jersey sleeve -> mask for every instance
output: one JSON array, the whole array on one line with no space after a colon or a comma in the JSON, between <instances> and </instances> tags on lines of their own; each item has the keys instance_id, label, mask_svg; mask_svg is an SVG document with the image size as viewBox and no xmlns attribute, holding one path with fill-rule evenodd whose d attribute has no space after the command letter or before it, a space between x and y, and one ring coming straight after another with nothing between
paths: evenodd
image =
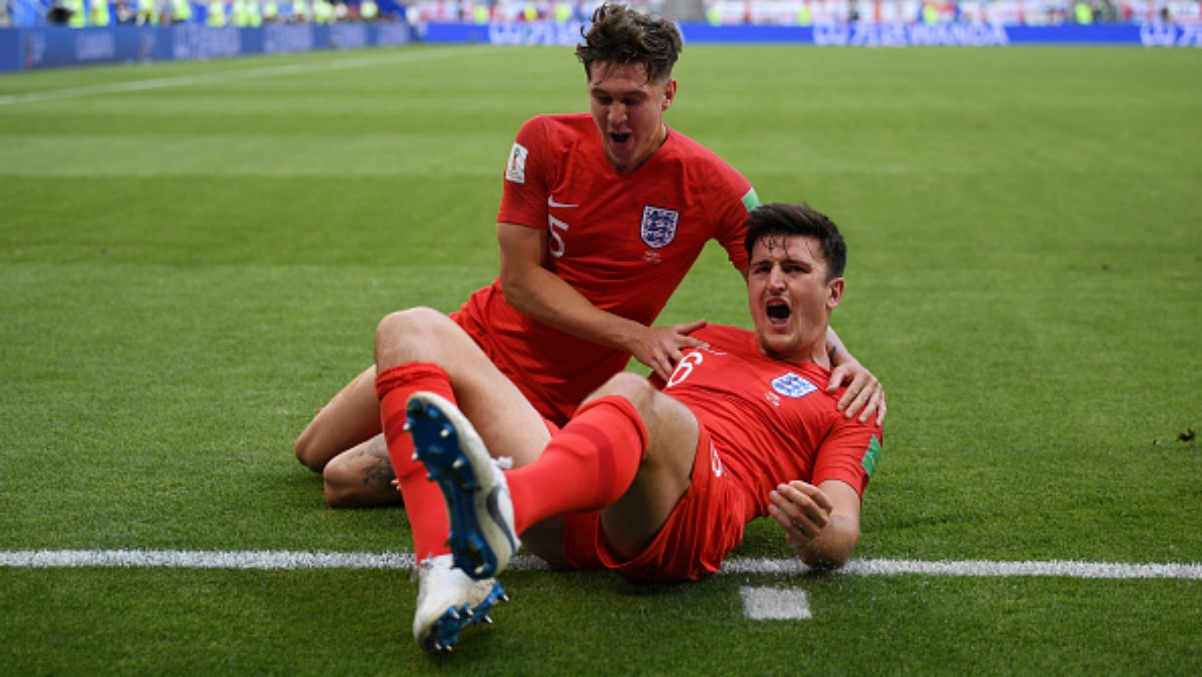
<instances>
[{"instance_id":1,"label":"jersey sleeve","mask_svg":"<svg viewBox=\"0 0 1202 677\"><path fill-rule=\"evenodd\" d=\"M862 496L880 460L883 436L881 427L874 423L861 423L854 419L848 420L840 413L831 431L822 442L816 455L812 477L812 484L817 485L826 480L839 480L848 484Z\"/></svg>"},{"instance_id":2,"label":"jersey sleeve","mask_svg":"<svg viewBox=\"0 0 1202 677\"><path fill-rule=\"evenodd\" d=\"M503 191L497 221L501 223L510 223L540 229L547 228L547 200L550 193L549 186L550 158L545 121L537 117L529 120L520 129L509 154L505 169Z\"/></svg>"},{"instance_id":3,"label":"jersey sleeve","mask_svg":"<svg viewBox=\"0 0 1202 677\"><path fill-rule=\"evenodd\" d=\"M722 162L717 171L722 190L713 193L721 197L721 203L714 205L713 213L717 215L716 239L726 251L730 261L739 271L747 268L750 262L749 256L745 250L746 220L750 210L760 205L758 196L750 183L736 170Z\"/></svg>"}]
</instances>

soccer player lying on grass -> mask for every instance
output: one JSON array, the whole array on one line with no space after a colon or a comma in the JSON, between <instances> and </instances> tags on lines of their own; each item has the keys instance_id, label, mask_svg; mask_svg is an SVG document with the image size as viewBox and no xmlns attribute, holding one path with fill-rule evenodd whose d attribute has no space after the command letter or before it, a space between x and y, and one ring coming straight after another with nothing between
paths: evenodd
<instances>
[{"instance_id":1,"label":"soccer player lying on grass","mask_svg":"<svg viewBox=\"0 0 1202 677\"><path fill-rule=\"evenodd\" d=\"M840 567L850 558L859 536L860 500L880 453L881 425L847 418L837 410L838 395L821 389L832 369L825 341L830 314L843 296L846 247L834 223L809 207L775 204L752 210L745 246L752 258L747 288L755 332L712 325L696 332L708 347L688 349L666 383L627 372L615 375L588 399L561 431L552 429L460 328L444 316L427 310L398 314L377 336L378 391L385 434L413 525L420 586L413 632L419 644L429 650L449 649L464 626L482 620L503 591L493 577L505 569L519 541L557 568L608 568L636 581L693 581L714 572L742 538L746 522L768 514L782 526L788 543L810 567ZM515 469L503 473L490 456L513 458ZM393 331L407 336L406 341L390 341Z\"/></svg>"},{"instance_id":2,"label":"soccer player lying on grass","mask_svg":"<svg viewBox=\"0 0 1202 677\"><path fill-rule=\"evenodd\" d=\"M521 127L509 156L497 220L500 273L494 284L478 291L451 317L475 340L545 419L564 425L581 401L634 358L666 380L686 348L703 345L690 333L705 321L654 327L653 322L709 240L721 244L734 268L745 271L744 219L759 200L749 181L710 150L666 124L665 116L675 100L677 80L671 76L683 43L673 22L616 3L600 5L576 54L586 73L589 113L535 116ZM395 502L391 470L383 447L374 382L377 372L372 366L334 397L312 420L295 443L297 459L323 476L327 504L355 507ZM828 337L837 368L830 379L832 388L848 382L843 404L848 416L884 416L885 407L879 382L841 346L833 330Z\"/></svg>"}]
</instances>

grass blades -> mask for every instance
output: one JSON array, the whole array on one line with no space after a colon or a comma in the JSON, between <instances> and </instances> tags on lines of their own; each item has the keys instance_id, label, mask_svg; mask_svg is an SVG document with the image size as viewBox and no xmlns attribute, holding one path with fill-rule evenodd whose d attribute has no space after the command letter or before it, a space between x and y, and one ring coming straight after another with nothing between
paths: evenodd
<instances>
[{"instance_id":1,"label":"grass blades","mask_svg":"<svg viewBox=\"0 0 1202 677\"><path fill-rule=\"evenodd\" d=\"M387 311L420 304L449 311L496 276L495 218L505 158L520 122L537 113L585 110L585 83L570 50L416 46L400 49L21 73L0 78L0 550L101 549L409 551L408 519L402 509L331 511L322 504L320 479L294 461L291 444L312 413L370 361L373 328ZM686 46L668 124L713 148L750 178L764 201L806 201L833 216L850 241L847 293L833 323L854 353L885 381L889 404L884 453L865 500L860 558L1202 563L1202 463L1196 442L1177 439L1202 420L1202 136L1202 57L1194 50L1055 48L877 50ZM634 586L608 575L518 571L505 578L512 597L490 628L472 628L451 657L424 656L409 636L416 589L403 571L225 571L165 569L0 569L0 672L8 674L420 674L461 670L489 674L796 674L1197 674L1202 671L1202 598L1198 581L735 575L679 587ZM742 284L718 250L707 250L660 320L749 324ZM748 622L740 608L739 585L803 587L813 620ZM765 520L751 525L739 557L788 558L779 529Z\"/></svg>"}]
</instances>

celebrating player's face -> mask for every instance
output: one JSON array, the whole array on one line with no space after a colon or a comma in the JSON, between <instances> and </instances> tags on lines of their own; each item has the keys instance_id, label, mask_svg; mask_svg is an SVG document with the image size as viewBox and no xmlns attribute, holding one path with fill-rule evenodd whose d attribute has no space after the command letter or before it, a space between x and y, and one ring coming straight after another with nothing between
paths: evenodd
<instances>
[{"instance_id":1,"label":"celebrating player's face","mask_svg":"<svg viewBox=\"0 0 1202 677\"><path fill-rule=\"evenodd\" d=\"M822 256L822 245L816 238L800 236L771 236L759 240L753 249L748 278L749 304L760 348L770 357L796 361L812 361L826 365L826 333L830 312L840 301L844 285L842 277L827 281L827 266Z\"/></svg>"},{"instance_id":2,"label":"celebrating player's face","mask_svg":"<svg viewBox=\"0 0 1202 677\"><path fill-rule=\"evenodd\" d=\"M626 64L594 63L591 67L589 87L590 93L590 111L601 135L603 149L612 166L620 173L629 173L638 168L663 142L667 133L662 116L672 102L676 89L676 80L656 84L648 81L645 64Z\"/></svg>"}]
</instances>

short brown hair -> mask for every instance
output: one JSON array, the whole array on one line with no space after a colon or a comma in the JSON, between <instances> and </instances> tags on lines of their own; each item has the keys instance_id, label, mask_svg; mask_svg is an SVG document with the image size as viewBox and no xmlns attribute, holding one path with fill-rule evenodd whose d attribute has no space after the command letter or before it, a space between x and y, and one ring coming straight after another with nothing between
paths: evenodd
<instances>
[{"instance_id":1,"label":"short brown hair","mask_svg":"<svg viewBox=\"0 0 1202 677\"><path fill-rule=\"evenodd\" d=\"M592 78L591 67L593 63L627 64L644 63L649 82L658 83L667 81L682 49L682 38L675 24L662 17L654 17L621 4L607 2L598 7L593 14L591 27L586 32L581 28L585 42L577 45L576 56L584 65L587 77Z\"/></svg>"},{"instance_id":2,"label":"short brown hair","mask_svg":"<svg viewBox=\"0 0 1202 677\"><path fill-rule=\"evenodd\" d=\"M822 254L827 266L827 281L843 276L847 258L847 246L836 225L824 214L804 203L798 204L771 203L759 206L752 210L746 220L747 232L745 239L745 249L750 257L755 246L760 240L773 237L807 236L817 238L822 243Z\"/></svg>"}]
</instances>

